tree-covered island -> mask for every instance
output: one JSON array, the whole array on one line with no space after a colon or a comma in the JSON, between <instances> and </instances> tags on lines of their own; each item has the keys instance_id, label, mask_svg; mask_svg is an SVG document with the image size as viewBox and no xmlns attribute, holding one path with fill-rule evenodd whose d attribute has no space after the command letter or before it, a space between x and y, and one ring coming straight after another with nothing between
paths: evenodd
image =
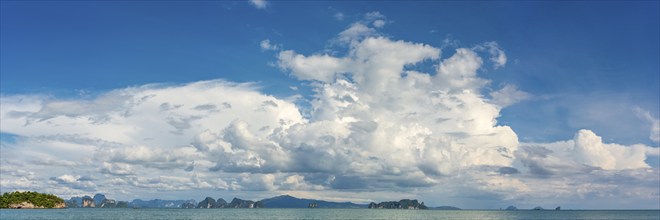
<instances>
[{"instance_id":1,"label":"tree-covered island","mask_svg":"<svg viewBox=\"0 0 660 220\"><path fill-rule=\"evenodd\" d=\"M0 208L24 209L45 208L66 208L64 200L54 195L28 191L22 192L7 192L1 195L0 196Z\"/></svg>"}]
</instances>

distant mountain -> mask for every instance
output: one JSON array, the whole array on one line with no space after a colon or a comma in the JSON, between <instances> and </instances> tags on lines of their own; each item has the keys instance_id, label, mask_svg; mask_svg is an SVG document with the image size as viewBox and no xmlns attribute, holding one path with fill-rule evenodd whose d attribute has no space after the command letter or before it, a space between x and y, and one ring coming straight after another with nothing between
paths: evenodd
<instances>
[{"instance_id":1,"label":"distant mountain","mask_svg":"<svg viewBox=\"0 0 660 220\"><path fill-rule=\"evenodd\" d=\"M462 209L457 207L451 206L440 206L436 207L429 208L429 209L438 210L460 210Z\"/></svg>"},{"instance_id":2,"label":"distant mountain","mask_svg":"<svg viewBox=\"0 0 660 220\"><path fill-rule=\"evenodd\" d=\"M227 203L227 208L264 208L263 203L260 201L255 202L250 200L241 200L243 199L234 198L228 205Z\"/></svg>"},{"instance_id":3,"label":"distant mountain","mask_svg":"<svg viewBox=\"0 0 660 220\"><path fill-rule=\"evenodd\" d=\"M93 199L96 207L101 207L101 203L106 199L107 199L104 194L103 194L98 193L93 196Z\"/></svg>"},{"instance_id":4,"label":"distant mountain","mask_svg":"<svg viewBox=\"0 0 660 220\"><path fill-rule=\"evenodd\" d=\"M69 208L75 208L82 207L82 202L83 198L81 197L72 197L71 199L67 200L65 200L66 206Z\"/></svg>"},{"instance_id":5,"label":"distant mountain","mask_svg":"<svg viewBox=\"0 0 660 220\"><path fill-rule=\"evenodd\" d=\"M302 199L287 195L278 196L261 200L264 208L308 208L310 203L316 203L316 208L365 208L368 206L365 204L357 204L349 202L332 202L320 200L310 199Z\"/></svg>"},{"instance_id":6,"label":"distant mountain","mask_svg":"<svg viewBox=\"0 0 660 220\"><path fill-rule=\"evenodd\" d=\"M209 197L206 197L206 198L198 203L197 208L215 208L217 207L216 202L213 198Z\"/></svg>"},{"instance_id":7,"label":"distant mountain","mask_svg":"<svg viewBox=\"0 0 660 220\"><path fill-rule=\"evenodd\" d=\"M128 202L126 201L118 201L116 205L116 208L128 208L129 206Z\"/></svg>"},{"instance_id":8,"label":"distant mountain","mask_svg":"<svg viewBox=\"0 0 660 220\"><path fill-rule=\"evenodd\" d=\"M227 203L224 199L220 198L216 200L211 197L207 197L198 203L194 200L165 200L159 199L147 200L135 199L131 202L119 201L107 198L102 194L97 194L92 197L88 196L78 197L73 197L69 200L65 200L67 208L80 208L84 207L95 208L127 208L131 207L136 208L203 208L369 208L392 209L427 209L423 202L421 204L416 200L405 199L398 201L364 204L358 204L350 202L332 202L323 200L298 198L288 195L282 195L257 201L239 199L234 197L231 202ZM460 210L460 208L449 206L440 206L429 208L436 210ZM99 199L103 199L99 202L95 202Z\"/></svg>"},{"instance_id":9,"label":"distant mountain","mask_svg":"<svg viewBox=\"0 0 660 220\"><path fill-rule=\"evenodd\" d=\"M139 199L136 199L129 203L130 208L131 207L138 208L181 208L184 203L196 203L195 200L160 200L162 199L147 200L147 201Z\"/></svg>"},{"instance_id":10,"label":"distant mountain","mask_svg":"<svg viewBox=\"0 0 660 220\"><path fill-rule=\"evenodd\" d=\"M509 206L504 210L510 210L510 211L514 210L518 210L518 208L514 206Z\"/></svg>"},{"instance_id":11,"label":"distant mountain","mask_svg":"<svg viewBox=\"0 0 660 220\"><path fill-rule=\"evenodd\" d=\"M193 209L196 208L195 204L194 204L190 202L185 202L187 203L183 203L181 206L181 208L189 209Z\"/></svg>"},{"instance_id":12,"label":"distant mountain","mask_svg":"<svg viewBox=\"0 0 660 220\"><path fill-rule=\"evenodd\" d=\"M205 199L199 202L196 208L225 208L227 207L227 203L224 199L220 198L219 197L217 201L210 197L206 197ZM189 204L185 203L183 204L182 204L181 208L187 208L191 206L193 204ZM191 207L194 208L194 206Z\"/></svg>"},{"instance_id":13,"label":"distant mountain","mask_svg":"<svg viewBox=\"0 0 660 220\"><path fill-rule=\"evenodd\" d=\"M225 208L229 205L228 204L224 199L220 198L218 198L216 202L216 206L215 204L214 208Z\"/></svg>"}]
</instances>

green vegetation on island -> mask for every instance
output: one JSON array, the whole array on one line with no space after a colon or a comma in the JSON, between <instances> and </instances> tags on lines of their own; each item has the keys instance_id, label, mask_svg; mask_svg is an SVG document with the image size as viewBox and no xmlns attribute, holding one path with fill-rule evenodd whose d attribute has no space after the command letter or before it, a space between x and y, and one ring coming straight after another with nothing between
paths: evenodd
<instances>
[{"instance_id":1,"label":"green vegetation on island","mask_svg":"<svg viewBox=\"0 0 660 220\"><path fill-rule=\"evenodd\" d=\"M14 208L18 209L35 208L64 208L65 206L64 200L54 195L28 191L24 192L20 192L10 192L0 195L0 208Z\"/></svg>"}]
</instances>

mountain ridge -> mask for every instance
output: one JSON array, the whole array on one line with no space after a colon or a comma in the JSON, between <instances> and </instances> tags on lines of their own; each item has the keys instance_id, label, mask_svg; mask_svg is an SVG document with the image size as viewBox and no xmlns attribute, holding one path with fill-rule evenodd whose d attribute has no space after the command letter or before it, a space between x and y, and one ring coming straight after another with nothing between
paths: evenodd
<instances>
[{"instance_id":1,"label":"mountain ridge","mask_svg":"<svg viewBox=\"0 0 660 220\"><path fill-rule=\"evenodd\" d=\"M311 199L297 198L286 194L284 195L276 196L271 198L263 199L261 200L265 208L308 208L310 204L314 203L316 204L315 208L366 208L368 204L358 204L350 202L334 202L315 199Z\"/></svg>"},{"instance_id":2,"label":"mountain ridge","mask_svg":"<svg viewBox=\"0 0 660 220\"><path fill-rule=\"evenodd\" d=\"M94 196L97 200L104 199L99 203L95 202L91 196L73 197L66 201L67 207L72 208L84 207L97 208L105 207L110 208L126 208L130 207L137 208L369 208L370 204L374 207L378 207L376 203L364 204L349 202L335 202L318 199L299 198L286 194L281 195L256 201L233 198L229 203L221 197L216 200L211 197L206 197L198 202L194 199L182 200L171 200L155 199L149 200L135 199L131 202L119 201L108 199L102 194L98 193ZM407 201L412 205L403 205L407 208L424 209L428 207L422 208L423 203L418 204L416 200L403 199L396 204L389 208L398 207L402 201ZM461 209L450 206L441 206L439 207L429 207L427 209L453 210ZM387 208L386 204L380 208ZM82 204L85 201L90 204ZM389 202L380 202L384 204Z\"/></svg>"}]
</instances>

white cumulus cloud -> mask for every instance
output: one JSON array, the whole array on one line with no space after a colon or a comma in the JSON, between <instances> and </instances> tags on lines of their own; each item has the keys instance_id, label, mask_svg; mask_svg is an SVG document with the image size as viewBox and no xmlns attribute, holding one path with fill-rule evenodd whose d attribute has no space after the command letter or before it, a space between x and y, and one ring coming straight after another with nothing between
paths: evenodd
<instances>
[{"instance_id":1,"label":"white cumulus cloud","mask_svg":"<svg viewBox=\"0 0 660 220\"><path fill-rule=\"evenodd\" d=\"M46 189L49 182L57 186L52 190L65 196L99 190L138 193L154 189L175 192L190 190L283 191L292 192L313 191L319 195L334 193L348 197L342 190L366 194L418 196L423 199L463 198L475 202L491 199L514 201L543 201L554 196L572 199L615 196L640 198L641 194L659 195L657 188L649 187L659 179L648 172L658 172L644 161L650 155L657 156L657 148L641 145L622 145L603 142L601 137L589 130L579 130L573 139L551 143L519 143L517 135L511 127L498 124L502 108L531 97L510 84L487 95L489 80L481 76L485 59L492 61L496 68L505 67L506 55L494 41L475 47L445 51L431 45L387 38L376 32L385 24L385 16L373 11L337 36L347 42L342 53L303 54L262 40L260 46L265 50L281 50L276 57L278 67L311 88L312 93L305 106L261 92L256 84L214 80L175 85L152 84L109 91L94 97L60 99L45 95L0 95L0 131L17 136L13 143L2 142L2 189ZM423 73L414 66L430 62L435 68ZM643 185L616 180L616 176L642 181ZM657 120L644 111L638 111L641 117L657 124ZM656 196L642 198L652 202ZM440 56L442 52L449 53L443 60Z\"/></svg>"},{"instance_id":2,"label":"white cumulus cloud","mask_svg":"<svg viewBox=\"0 0 660 220\"><path fill-rule=\"evenodd\" d=\"M648 164L645 163L646 155L646 147L642 145L624 146L616 144L606 144L602 142L602 138L598 136L590 130L579 130L575 136L574 141L574 147L573 154L578 162L591 166L597 167L608 170L617 169L626 169L649 168Z\"/></svg>"},{"instance_id":3,"label":"white cumulus cloud","mask_svg":"<svg viewBox=\"0 0 660 220\"><path fill-rule=\"evenodd\" d=\"M330 82L335 76L337 74L344 72L345 65L344 60L326 55L318 55L306 56L298 54L291 50L287 50L279 53L278 57L279 59L278 63L279 67L285 70L290 70L293 75L302 80L317 80L326 82Z\"/></svg>"}]
</instances>

